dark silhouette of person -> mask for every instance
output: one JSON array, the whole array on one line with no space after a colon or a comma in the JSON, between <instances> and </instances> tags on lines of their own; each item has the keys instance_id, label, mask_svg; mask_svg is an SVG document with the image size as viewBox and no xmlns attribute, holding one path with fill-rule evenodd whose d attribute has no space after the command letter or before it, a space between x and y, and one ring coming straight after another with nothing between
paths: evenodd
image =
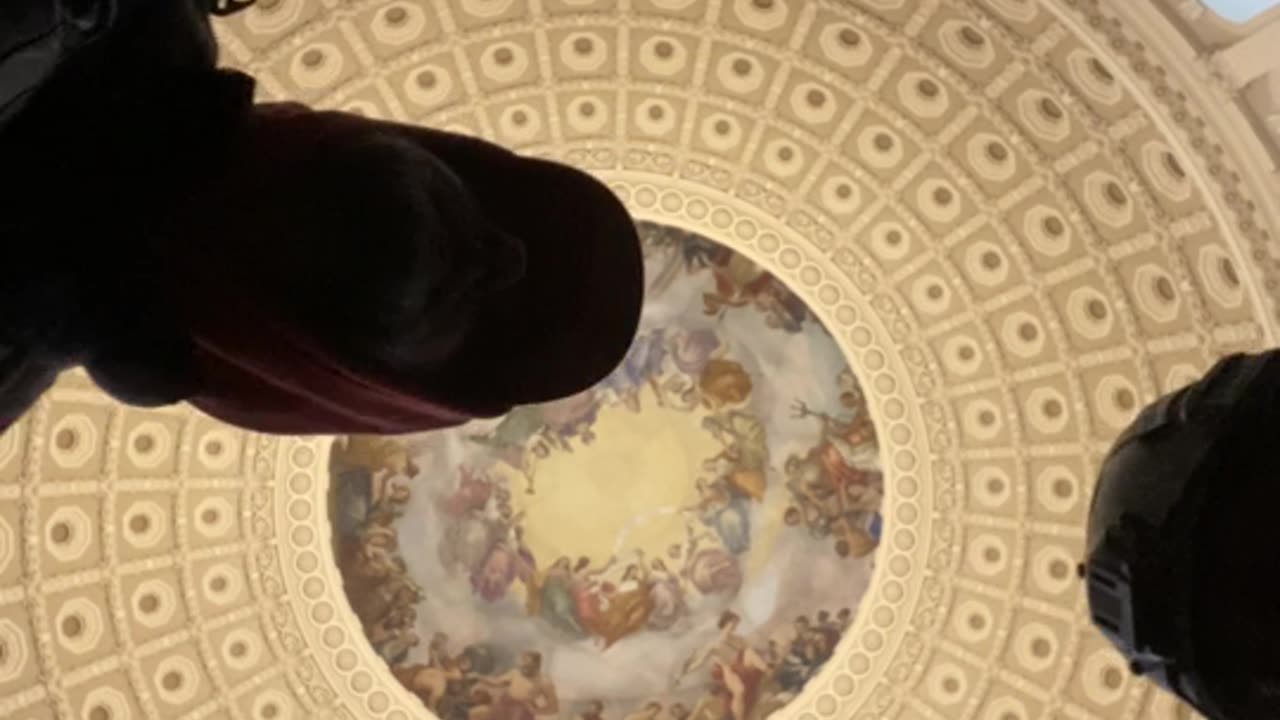
<instances>
[{"instance_id":1,"label":"dark silhouette of person","mask_svg":"<svg viewBox=\"0 0 1280 720\"><path fill-rule=\"evenodd\" d=\"M606 376L622 360L639 323L644 267L634 223L612 192L588 174L558 163L521 156L476 138L291 104L254 104L252 78L216 67L207 0L18 0L0 13L17 20L0 28L0 50L26 47L11 33L47 24L65 34L34 83L0 58L0 235L6 238L6 268L0 287L0 430L18 418L65 369L82 365L97 384L122 402L145 407L187 402L215 417L247 429L275 433L403 433L443 427L580 392Z\"/></svg>"},{"instance_id":2,"label":"dark silhouette of person","mask_svg":"<svg viewBox=\"0 0 1280 720\"><path fill-rule=\"evenodd\" d=\"M1104 462L1089 513L1086 562L1082 565L1093 623L1130 662L1131 671L1147 677L1182 698L1211 720L1263 720L1280 716L1280 555L1270 550L1280 498L1275 443L1280 411L1280 350L1254 355L1236 355L1223 359L1199 381L1151 403L1120 436Z\"/></svg>"}]
</instances>

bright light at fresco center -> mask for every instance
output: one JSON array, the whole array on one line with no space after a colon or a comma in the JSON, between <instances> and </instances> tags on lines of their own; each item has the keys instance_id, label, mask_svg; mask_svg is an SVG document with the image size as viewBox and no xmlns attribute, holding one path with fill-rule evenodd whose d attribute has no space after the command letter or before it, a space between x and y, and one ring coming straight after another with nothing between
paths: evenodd
<instances>
[{"instance_id":1,"label":"bright light at fresco center","mask_svg":"<svg viewBox=\"0 0 1280 720\"><path fill-rule=\"evenodd\" d=\"M642 223L648 285L642 328L625 362L598 387L558 402L518 409L504 418L404 440L359 438L340 439L332 462L335 546L348 597L372 645L404 685L444 720L526 720L537 716L702 717L762 718L792 701L832 655L868 584L880 535L883 488L877 443L858 383L830 335L798 296L747 258L712 241L664 226Z\"/></svg>"}]
</instances>

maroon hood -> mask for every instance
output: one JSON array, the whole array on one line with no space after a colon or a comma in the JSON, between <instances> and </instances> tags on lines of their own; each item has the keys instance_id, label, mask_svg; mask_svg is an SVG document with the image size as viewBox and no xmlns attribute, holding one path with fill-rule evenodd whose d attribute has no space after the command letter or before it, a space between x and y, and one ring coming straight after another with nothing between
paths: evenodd
<instances>
[{"instance_id":1,"label":"maroon hood","mask_svg":"<svg viewBox=\"0 0 1280 720\"><path fill-rule=\"evenodd\" d=\"M244 143L228 160L229 171L194 190L176 210L184 230L161 249L174 269L171 292L194 337L200 389L190 401L206 413L237 426L264 432L295 434L365 433L398 434L456 425L473 418L498 416L516 405L550 401L585 390L606 376L622 360L638 326L643 288L643 261L634 224L624 207L604 185L583 172L555 163L522 157L487 142L443 132L288 105L257 106ZM429 151L466 186L487 227L517 239L523 247L524 277L477 303L473 326L443 362L429 368L387 369L356 352L335 350L323 327L305 327L281 309L271 285L280 278L317 271L316 261L285 202L278 211L267 199L300 182L297 173L317 144L372 132L392 134ZM376 238L368 238L368 252L376 252Z\"/></svg>"}]
</instances>

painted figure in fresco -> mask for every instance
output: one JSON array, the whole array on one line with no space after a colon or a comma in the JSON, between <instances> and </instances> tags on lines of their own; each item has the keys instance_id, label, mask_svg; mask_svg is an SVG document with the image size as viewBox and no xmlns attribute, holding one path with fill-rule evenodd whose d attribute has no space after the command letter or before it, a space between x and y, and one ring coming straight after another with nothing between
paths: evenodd
<instances>
[{"instance_id":1,"label":"painted figure in fresco","mask_svg":"<svg viewBox=\"0 0 1280 720\"><path fill-rule=\"evenodd\" d=\"M794 634L778 672L778 681L783 690L792 693L799 693L821 665L821 647L815 642L809 618L803 615L797 617L793 624Z\"/></svg>"},{"instance_id":2,"label":"painted figure in fresco","mask_svg":"<svg viewBox=\"0 0 1280 720\"><path fill-rule=\"evenodd\" d=\"M474 512L483 511L494 494L495 486L493 481L486 473L476 473L472 467L465 465L459 467L459 483L457 488L446 500L443 508L446 515L451 518L462 518Z\"/></svg>"},{"instance_id":3,"label":"painted figure in fresco","mask_svg":"<svg viewBox=\"0 0 1280 720\"><path fill-rule=\"evenodd\" d=\"M692 275L727 262L733 252L728 248L684 231L664 226L650 225L646 232L645 225L640 225L647 260L658 252L665 253L665 262L654 275L649 287L649 295L654 296L669 289L681 275Z\"/></svg>"},{"instance_id":4,"label":"painted figure in fresco","mask_svg":"<svg viewBox=\"0 0 1280 720\"><path fill-rule=\"evenodd\" d=\"M686 591L681 577L669 569L662 558L654 558L650 564L650 590L652 598L652 609L648 618L648 626L650 630L661 631L670 629L686 616L688 609L686 601Z\"/></svg>"},{"instance_id":5,"label":"painted figure in fresco","mask_svg":"<svg viewBox=\"0 0 1280 720\"><path fill-rule=\"evenodd\" d=\"M699 478L696 484L700 499L699 503L689 508L704 525L715 531L726 550L736 555L746 552L750 546L750 527L748 501L743 495L732 491L723 476L715 481L709 481L704 478Z\"/></svg>"},{"instance_id":6,"label":"painted figure in fresco","mask_svg":"<svg viewBox=\"0 0 1280 720\"><path fill-rule=\"evenodd\" d=\"M623 361L601 384L612 390L622 405L633 412L641 412L641 391L646 387L651 388L658 406L664 405L666 401L659 382L668 351L665 329L655 328L638 335Z\"/></svg>"},{"instance_id":7,"label":"painted figure in fresco","mask_svg":"<svg viewBox=\"0 0 1280 720\"><path fill-rule=\"evenodd\" d=\"M596 389L592 388L568 397L543 404L517 407L505 416L490 433L470 435L467 440L491 449L492 457L524 475L527 481L526 493L534 494L534 470L537 461L548 456L553 445L567 452L573 451L572 440L579 440L586 446L595 440L593 426L598 416L600 403Z\"/></svg>"},{"instance_id":8,"label":"painted figure in fresco","mask_svg":"<svg viewBox=\"0 0 1280 720\"><path fill-rule=\"evenodd\" d=\"M685 558L680 573L702 595L727 594L731 595L741 588L743 580L743 571L736 556L713 543L706 545L705 540L713 538L704 534L699 536L690 526L688 533L687 547L683 550L678 546L674 546L675 559Z\"/></svg>"},{"instance_id":9,"label":"painted figure in fresco","mask_svg":"<svg viewBox=\"0 0 1280 720\"><path fill-rule=\"evenodd\" d=\"M805 323L811 316L810 310L803 300L775 277L770 276L771 282L752 297L753 304L764 316L767 327L793 334L801 332Z\"/></svg>"},{"instance_id":10,"label":"painted figure in fresco","mask_svg":"<svg viewBox=\"0 0 1280 720\"><path fill-rule=\"evenodd\" d=\"M802 332L805 321L810 317L810 311L803 301L775 277L741 254L730 252L708 254L706 266L710 267L715 289L702 295L705 315L721 317L728 309L750 307L763 314L767 327L790 333Z\"/></svg>"},{"instance_id":11,"label":"painted figure in fresco","mask_svg":"<svg viewBox=\"0 0 1280 720\"><path fill-rule=\"evenodd\" d=\"M407 503L409 498L409 488L394 483L394 478L400 477L412 479L418 475L420 469L412 462L405 444L395 439L370 436L352 436L335 441L330 462L334 502L333 522L339 537L354 536L375 510L395 510Z\"/></svg>"},{"instance_id":12,"label":"painted figure in fresco","mask_svg":"<svg viewBox=\"0 0 1280 720\"><path fill-rule=\"evenodd\" d=\"M689 720L692 711L685 705L677 702L670 705L667 711L665 720Z\"/></svg>"},{"instance_id":13,"label":"painted figure in fresco","mask_svg":"<svg viewBox=\"0 0 1280 720\"><path fill-rule=\"evenodd\" d=\"M579 720L603 720L604 705L602 701L598 700L591 700L586 705L583 710L579 715Z\"/></svg>"},{"instance_id":14,"label":"painted figure in fresco","mask_svg":"<svg viewBox=\"0 0 1280 720\"><path fill-rule=\"evenodd\" d=\"M495 678L482 677L477 680L477 686L498 694L492 704L473 708L469 714L469 720L533 720L537 718L554 716L559 713L559 702L554 682L542 673L542 655L537 652L525 652L520 655L515 669Z\"/></svg>"},{"instance_id":15,"label":"painted figure in fresco","mask_svg":"<svg viewBox=\"0 0 1280 720\"><path fill-rule=\"evenodd\" d=\"M661 385L664 397L674 397L674 402L668 399L668 404L681 409L691 409L697 406L697 383L711 358L724 354L725 346L714 330L705 328L696 329L676 328L668 331L668 351L675 371Z\"/></svg>"},{"instance_id":16,"label":"painted figure in fresco","mask_svg":"<svg viewBox=\"0 0 1280 720\"><path fill-rule=\"evenodd\" d=\"M348 589L348 594L353 610L367 628L379 622L397 608L411 608L422 600L422 591L403 569L403 565L396 565L393 572L375 582Z\"/></svg>"},{"instance_id":17,"label":"painted figure in fresco","mask_svg":"<svg viewBox=\"0 0 1280 720\"><path fill-rule=\"evenodd\" d=\"M451 655L448 648L449 637L443 633L436 633L432 638L428 647L428 659L425 664L397 667L393 666L393 673L403 686L418 697L426 707L443 716L445 710L442 706L451 685L455 686L463 681L465 676L463 665L459 659Z\"/></svg>"},{"instance_id":18,"label":"painted figure in fresco","mask_svg":"<svg viewBox=\"0 0 1280 720\"><path fill-rule=\"evenodd\" d=\"M710 663L713 692L713 698L718 695L727 701L729 712L727 716L733 720L746 720L756 702L761 683L769 667L762 657L749 645L745 637L739 634L740 616L727 610L717 622L719 632L713 641L693 655L682 667L680 675L684 676ZM695 708L694 714L699 716L699 709Z\"/></svg>"},{"instance_id":19,"label":"painted figure in fresco","mask_svg":"<svg viewBox=\"0 0 1280 720\"><path fill-rule=\"evenodd\" d=\"M571 441L578 438L585 446L590 444L596 439L592 428L598 416L600 405L597 391L593 388L568 397L542 404L540 408L544 423L543 434L561 449L567 451L572 451Z\"/></svg>"},{"instance_id":20,"label":"painted figure in fresco","mask_svg":"<svg viewBox=\"0 0 1280 720\"><path fill-rule=\"evenodd\" d=\"M393 666L404 661L411 649L419 644L419 638L413 630L417 619L416 609L411 605L400 605L391 608L379 621L365 627L366 634L375 652L389 664Z\"/></svg>"},{"instance_id":21,"label":"painted figure in fresco","mask_svg":"<svg viewBox=\"0 0 1280 720\"><path fill-rule=\"evenodd\" d=\"M543 572L535 574L534 578L527 587L526 609L529 615L540 617L555 628L576 637L585 635L586 631L580 623L576 615L573 591L574 574L568 556L562 556Z\"/></svg>"},{"instance_id":22,"label":"painted figure in fresco","mask_svg":"<svg viewBox=\"0 0 1280 720\"><path fill-rule=\"evenodd\" d=\"M840 558L859 558L866 557L878 547L878 534L873 534L871 529L878 515L860 512L851 512L832 520L830 524L832 534L835 538L834 550Z\"/></svg>"},{"instance_id":23,"label":"painted figure in fresco","mask_svg":"<svg viewBox=\"0 0 1280 720\"><path fill-rule=\"evenodd\" d=\"M795 504L784 513L784 520L791 526L806 525L815 536L833 536L836 552L842 557L866 557L878 544L883 479L878 467L878 452L875 432L863 401L863 396L851 371L845 369L836 380L841 389L841 405L850 414L843 419L812 410L800 400L793 405L793 417L800 419L812 417L820 421L822 434L819 443L806 454L789 456L784 466L787 485Z\"/></svg>"},{"instance_id":24,"label":"painted figure in fresco","mask_svg":"<svg viewBox=\"0 0 1280 720\"><path fill-rule=\"evenodd\" d=\"M718 411L724 408L739 405L748 399L753 389L753 383L749 374L741 364L730 360L715 358L708 361L699 380L699 388L704 406L714 411Z\"/></svg>"},{"instance_id":25,"label":"painted figure in fresco","mask_svg":"<svg viewBox=\"0 0 1280 720\"><path fill-rule=\"evenodd\" d=\"M523 474L527 480L526 493L534 494L533 478L536 461L549 455L550 449L542 438L545 423L541 407L534 405L518 406L504 416L495 428L487 434L474 434L467 437L469 441L488 448L492 458Z\"/></svg>"},{"instance_id":26,"label":"painted figure in fresco","mask_svg":"<svg viewBox=\"0 0 1280 720\"><path fill-rule=\"evenodd\" d=\"M522 542L522 531L517 527L513 527L511 533L504 533L500 540L492 546L480 566L473 571L470 577L473 593L487 602L493 603L502 599L516 580L529 583L536 569L536 562L531 552Z\"/></svg>"},{"instance_id":27,"label":"painted figure in fresco","mask_svg":"<svg viewBox=\"0 0 1280 720\"><path fill-rule=\"evenodd\" d=\"M822 637L824 646L833 649L837 646L842 635L842 630L836 621L828 610L820 610L816 615L816 624L815 629Z\"/></svg>"},{"instance_id":28,"label":"painted figure in fresco","mask_svg":"<svg viewBox=\"0 0 1280 720\"><path fill-rule=\"evenodd\" d=\"M693 378L699 377L710 360L723 347L723 343L714 331L709 329L681 329L670 332L669 339L670 355L674 368L685 376Z\"/></svg>"},{"instance_id":29,"label":"painted figure in fresco","mask_svg":"<svg viewBox=\"0 0 1280 720\"><path fill-rule=\"evenodd\" d=\"M662 711L662 703L651 701L645 704L641 709L637 711L624 716L624 720L657 720Z\"/></svg>"},{"instance_id":30,"label":"painted figure in fresco","mask_svg":"<svg viewBox=\"0 0 1280 720\"><path fill-rule=\"evenodd\" d=\"M600 612L599 595L600 590L599 579L616 565L617 559L612 557L604 566L592 569L590 557L579 557L573 567L570 583L570 591L573 599L574 613L579 625L589 633L595 634L595 629L603 623Z\"/></svg>"},{"instance_id":31,"label":"painted figure in fresco","mask_svg":"<svg viewBox=\"0 0 1280 720\"><path fill-rule=\"evenodd\" d=\"M535 405L523 405L513 409L505 415L494 429L488 433L468 436L468 440L497 450L512 448L524 448L532 437L540 433L545 424L540 408Z\"/></svg>"},{"instance_id":32,"label":"painted figure in fresco","mask_svg":"<svg viewBox=\"0 0 1280 720\"><path fill-rule=\"evenodd\" d=\"M745 256L731 252L716 258L711 267L714 284L714 290L703 294L704 310L705 314L711 316L722 316L728 309L746 307L753 305L755 296L768 290L768 286L773 282L773 277Z\"/></svg>"},{"instance_id":33,"label":"painted figure in fresco","mask_svg":"<svg viewBox=\"0 0 1280 720\"><path fill-rule=\"evenodd\" d=\"M439 549L440 562L445 568L458 572L471 572L481 564L496 541L497 527L480 512L474 512L445 525Z\"/></svg>"},{"instance_id":34,"label":"painted figure in fresco","mask_svg":"<svg viewBox=\"0 0 1280 720\"><path fill-rule=\"evenodd\" d=\"M482 483L466 493L472 495L470 500L458 501L460 494L464 494L461 488L445 502L446 514L453 510L465 508L464 514L446 522L438 552L441 563L445 568L460 572L475 573L491 554L496 546L504 540L510 545L520 546L516 534L523 520L523 513L513 513L509 500L509 493L505 488L496 487L486 477ZM497 502L496 513L490 510L491 499L486 497L481 505L480 498L489 493ZM468 481L464 473L464 483Z\"/></svg>"},{"instance_id":35,"label":"painted figure in fresco","mask_svg":"<svg viewBox=\"0 0 1280 720\"><path fill-rule=\"evenodd\" d=\"M653 609L652 582L642 561L628 565L617 585L608 582L602 583L598 600L599 606L598 623L591 629L606 650L622 639L644 628Z\"/></svg>"},{"instance_id":36,"label":"painted figure in fresco","mask_svg":"<svg viewBox=\"0 0 1280 720\"><path fill-rule=\"evenodd\" d=\"M843 494L846 486L870 484L878 479L878 473L874 470L878 465L878 449L874 428L867 412L857 412L847 419L837 419L826 413L812 410L802 400L793 404L793 417L800 419L812 417L820 420L822 431L821 439L813 452L821 463L824 474L829 483Z\"/></svg>"},{"instance_id":37,"label":"painted figure in fresco","mask_svg":"<svg viewBox=\"0 0 1280 720\"><path fill-rule=\"evenodd\" d=\"M734 492L756 501L762 500L765 492L769 454L765 426L755 415L738 410L729 410L703 420L703 427L726 448L713 460L718 463L719 475Z\"/></svg>"},{"instance_id":38,"label":"painted figure in fresco","mask_svg":"<svg viewBox=\"0 0 1280 720\"><path fill-rule=\"evenodd\" d=\"M710 358L697 379L696 385L686 386L679 394L678 401L670 404L680 410L689 411L699 407L716 412L725 408L739 405L748 399L753 389L753 382L749 374L741 364L735 361L723 358Z\"/></svg>"},{"instance_id":39,"label":"painted figure in fresco","mask_svg":"<svg viewBox=\"0 0 1280 720\"><path fill-rule=\"evenodd\" d=\"M793 505L784 511L784 523L791 527L805 526L813 537L821 539L834 538L834 549L839 557L866 558L879 544L880 514L871 510L853 510L841 512L835 505L833 494L821 505L815 504L793 489Z\"/></svg>"}]
</instances>

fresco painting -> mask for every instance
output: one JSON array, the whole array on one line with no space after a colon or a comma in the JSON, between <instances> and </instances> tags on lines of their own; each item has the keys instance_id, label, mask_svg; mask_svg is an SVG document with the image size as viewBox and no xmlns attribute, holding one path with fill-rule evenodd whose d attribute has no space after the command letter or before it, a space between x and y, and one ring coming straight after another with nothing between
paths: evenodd
<instances>
[{"instance_id":1,"label":"fresco painting","mask_svg":"<svg viewBox=\"0 0 1280 720\"><path fill-rule=\"evenodd\" d=\"M524 720L577 717L586 720L749 720L766 717L795 698L834 653L868 585L881 532L884 487L876 436L859 383L830 335L801 299L774 276L725 246L669 226L641 223L649 285L641 330L626 358L613 374L588 392L448 431L401 438L338 438L331 459L331 505L336 555L348 598L372 646L407 689L444 720Z\"/></svg>"}]
</instances>

